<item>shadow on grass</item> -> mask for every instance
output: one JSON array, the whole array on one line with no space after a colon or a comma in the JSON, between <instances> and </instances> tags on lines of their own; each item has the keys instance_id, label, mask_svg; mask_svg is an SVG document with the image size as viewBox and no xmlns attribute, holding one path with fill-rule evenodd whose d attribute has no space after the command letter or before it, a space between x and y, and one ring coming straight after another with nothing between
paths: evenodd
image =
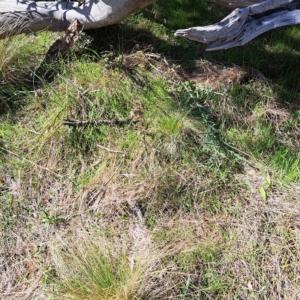
<instances>
[{"instance_id":1,"label":"shadow on grass","mask_svg":"<svg viewBox=\"0 0 300 300\"><path fill-rule=\"evenodd\" d=\"M10 79L2 79L2 83L0 85L0 116L3 115L8 114L12 117L18 110L22 109L27 102L26 100L29 94L41 88L46 84L50 84L54 80L55 76L59 71L59 67L60 63L58 61L56 64L50 65L46 65L42 63L40 67L36 70L34 72L30 71L23 72L17 77L12 80Z\"/></svg>"},{"instance_id":2,"label":"shadow on grass","mask_svg":"<svg viewBox=\"0 0 300 300\"><path fill-rule=\"evenodd\" d=\"M229 13L229 9L223 8L214 3L198 0L178 0L168 1L160 0L131 17L122 24L91 31L87 34L94 40L90 48L100 53L104 51L113 51L125 54L140 49L148 49L161 54L179 63L186 71L195 68L197 59L205 58L221 65L237 65L246 69L253 68L261 72L275 85L278 92L280 102L289 104L299 100L294 98L300 87L300 45L299 26L280 29L264 34L245 46L218 52L206 53L205 46L199 43L178 38L172 38L175 30L188 27L209 25L219 21ZM14 82L11 87L14 88Z\"/></svg>"},{"instance_id":3,"label":"shadow on grass","mask_svg":"<svg viewBox=\"0 0 300 300\"><path fill-rule=\"evenodd\" d=\"M0 116L7 114L11 117L19 110L23 107L26 101L25 100L29 93L35 89L32 80L32 74L28 72L27 74L22 74L21 78L15 78L14 80L10 80L2 79L0 86Z\"/></svg>"},{"instance_id":4,"label":"shadow on grass","mask_svg":"<svg viewBox=\"0 0 300 300\"><path fill-rule=\"evenodd\" d=\"M300 86L300 44L299 27L278 29L263 35L245 46L217 52L205 52L205 45L192 41L172 37L176 29L194 26L211 24L220 20L231 11L215 4L199 0L177 0L175 1L159 1L126 20L124 24L115 25L87 32L88 36L93 40L86 52L90 50L95 51L100 54L105 51L111 51L120 55L131 53L138 50L147 50L161 54L181 65L183 71L188 72L195 70L197 61L204 58L217 64L229 66L236 65L246 69L254 69L261 72L271 83L275 87L278 97L277 101L293 110L299 109L300 99L298 93ZM39 77L52 81L54 75L47 68L41 67L37 73L35 86L30 87L30 83L16 82L5 84L0 91L1 100L0 107L0 115L9 109L17 109L20 102L14 91L37 89ZM165 34L166 38L162 38Z\"/></svg>"},{"instance_id":5,"label":"shadow on grass","mask_svg":"<svg viewBox=\"0 0 300 300\"><path fill-rule=\"evenodd\" d=\"M202 59L208 59L216 64L230 66L236 65L246 69L255 69L261 72L273 86L277 94L277 101L292 113L298 110L300 105L300 99L298 92L300 81L300 36L296 34L299 27L279 29L265 34L243 47L210 53L205 52L205 45L184 39L179 39L172 37L175 29L185 27L214 23L228 13L228 9L219 9L214 3L206 3L200 0L186 0L169 3L161 1L145 9L122 24L115 25L87 32L87 35L92 41L88 48L68 58L68 60L76 59L88 54L95 53L92 59L99 60L103 59L102 53L112 52L114 57L133 53L140 50L158 53L182 67L183 72L197 71L197 62ZM0 116L8 112L12 113L21 108L24 96L42 87L44 82L51 83L59 69L59 64L47 67L43 65L36 71L34 83L29 81L22 82L16 81L0 87ZM218 134L219 120L212 118L213 114L209 107L202 106L206 114L200 113L199 118L208 118L209 125L220 146L226 148ZM235 89L234 101L238 107L243 99ZM255 99L259 103L259 94ZM242 87L240 93L245 93ZM252 104L248 106L251 111ZM186 80L183 76L182 81Z\"/></svg>"},{"instance_id":6,"label":"shadow on grass","mask_svg":"<svg viewBox=\"0 0 300 300\"><path fill-rule=\"evenodd\" d=\"M184 72L189 72L196 71L197 60L206 59L218 65L224 65L229 67L238 66L246 70L255 70L260 72L268 81L272 85L277 97L276 101L292 112L299 109L300 101L299 91L300 87L300 37L296 38L290 35L291 28L283 28L273 32L267 33L245 46L216 52L205 52L205 46L199 43L182 39L161 39L150 29L125 24L112 26L88 33L93 40L90 48L100 53L106 51L111 51L118 52L119 55L128 54L140 50L158 53L175 62L181 66ZM166 30L168 35L172 35L174 32L164 28L161 24L159 30Z\"/></svg>"},{"instance_id":7,"label":"shadow on grass","mask_svg":"<svg viewBox=\"0 0 300 300\"><path fill-rule=\"evenodd\" d=\"M262 73L271 84L277 96L276 101L292 112L300 108L300 97L299 93L300 85L300 26L282 28L269 32L257 38L245 46L216 52L206 53L204 58L226 65L238 65L245 69L254 69ZM298 38L292 33L298 31Z\"/></svg>"},{"instance_id":8,"label":"shadow on grass","mask_svg":"<svg viewBox=\"0 0 300 300\"><path fill-rule=\"evenodd\" d=\"M197 72L197 63L203 59L207 59L214 64L231 67L238 66L245 70L256 70L267 80L273 90L271 97L276 97L275 101L292 115L300 109L300 98L299 94L300 84L300 26L294 26L282 28L264 34L245 46L216 52L205 52L205 46L199 43L172 37L175 29L212 23L218 20L211 21L212 15L221 19L225 11L223 10L214 15L215 4L209 4L196 0L175 1L173 6L169 3L158 3L144 10L134 17L130 18L123 24L88 32L93 41L89 47L98 53L111 51L120 56L133 53L139 50L147 51L160 54L168 60L181 66L183 73ZM267 100L261 98L260 93L255 91L252 86L246 87L241 84L238 89L233 89L232 105L241 106L247 114L247 106L250 114L255 105ZM219 132L219 121L213 117L212 109L202 103L205 113L201 112L191 117L201 119L206 118L219 147L228 153L230 158L233 151L223 142ZM243 104L247 97L244 92L249 87L250 98L253 103ZM200 3L199 8L200 14L195 8L195 4ZM270 149L266 151L271 155L275 150ZM182 82L186 81L186 77L182 77ZM181 7L176 10L176 5Z\"/></svg>"}]
</instances>

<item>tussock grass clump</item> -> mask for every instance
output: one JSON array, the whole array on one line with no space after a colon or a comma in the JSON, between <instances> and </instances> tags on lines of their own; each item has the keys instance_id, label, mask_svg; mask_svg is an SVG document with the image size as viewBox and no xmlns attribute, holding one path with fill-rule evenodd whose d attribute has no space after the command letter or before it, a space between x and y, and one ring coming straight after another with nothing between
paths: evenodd
<instances>
[{"instance_id":1,"label":"tussock grass clump","mask_svg":"<svg viewBox=\"0 0 300 300\"><path fill-rule=\"evenodd\" d=\"M118 237L107 233L103 234L96 231L92 232L78 232L76 237L67 237L63 239L60 236L51 246L51 253L53 260L53 266L51 274L48 278L54 299L153 299L172 297L174 294L174 288L180 284L180 281L171 278L164 282L164 278L168 277L168 274L178 270L166 259L182 250L182 245L174 244L161 247L157 247L153 241L150 233L143 224L129 224L123 223L122 234L122 240Z\"/></svg>"},{"instance_id":2,"label":"tussock grass clump","mask_svg":"<svg viewBox=\"0 0 300 300\"><path fill-rule=\"evenodd\" d=\"M145 274L138 262L134 262L134 266L130 266L126 253L114 253L116 250L104 240L98 242L87 240L79 243L75 246L71 240L69 245L65 245L64 249L54 254L55 268L56 277L54 281L57 285L56 289L59 290L55 294L56 299L137 299L141 298L138 296L141 283Z\"/></svg>"}]
</instances>

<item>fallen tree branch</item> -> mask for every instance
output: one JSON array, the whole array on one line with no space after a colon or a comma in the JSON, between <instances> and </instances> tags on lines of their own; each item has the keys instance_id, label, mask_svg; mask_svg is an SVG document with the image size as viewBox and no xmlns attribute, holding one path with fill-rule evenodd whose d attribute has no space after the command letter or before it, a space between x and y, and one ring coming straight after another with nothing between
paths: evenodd
<instances>
[{"instance_id":1,"label":"fallen tree branch","mask_svg":"<svg viewBox=\"0 0 300 300\"><path fill-rule=\"evenodd\" d=\"M216 24L202 27L194 27L187 29L181 29L176 31L175 36L182 37L197 41L203 43L209 44L206 50L209 51L225 49L243 45L254 39L254 38L263 33L276 28L288 25L300 24L300 0L266 0L266 1L244 8L235 10L223 20Z\"/></svg>"},{"instance_id":2,"label":"fallen tree branch","mask_svg":"<svg viewBox=\"0 0 300 300\"><path fill-rule=\"evenodd\" d=\"M63 121L63 125L66 125L74 127L87 126L95 126L108 125L106 124L113 125L121 125L133 123L137 123L138 121L131 118L120 119L114 118L115 119L107 120L89 121L84 121L76 120L66 119Z\"/></svg>"}]
</instances>

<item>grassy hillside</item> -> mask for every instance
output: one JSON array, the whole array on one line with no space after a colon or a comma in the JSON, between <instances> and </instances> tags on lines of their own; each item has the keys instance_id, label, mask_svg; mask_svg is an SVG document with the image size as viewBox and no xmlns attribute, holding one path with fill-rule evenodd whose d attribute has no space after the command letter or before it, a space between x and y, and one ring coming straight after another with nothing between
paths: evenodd
<instances>
[{"instance_id":1,"label":"grassy hillside","mask_svg":"<svg viewBox=\"0 0 300 300\"><path fill-rule=\"evenodd\" d=\"M200 44L173 37L175 29L214 23L228 14L228 10L197 0L176 1L160 1L117 25L84 33L67 57L50 66L42 63L49 47L60 35L44 32L34 35L15 37L0 41L0 177L1 279L0 283L1 299L297 299L300 294L299 270L300 266L300 135L300 26L293 26L266 33L244 47L210 53Z\"/></svg>"}]
</instances>

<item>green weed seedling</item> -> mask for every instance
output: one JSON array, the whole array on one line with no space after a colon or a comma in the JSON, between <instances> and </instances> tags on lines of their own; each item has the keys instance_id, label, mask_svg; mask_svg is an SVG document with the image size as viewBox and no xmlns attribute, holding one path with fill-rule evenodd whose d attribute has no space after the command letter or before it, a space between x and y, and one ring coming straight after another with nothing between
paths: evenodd
<instances>
[{"instance_id":1,"label":"green weed seedling","mask_svg":"<svg viewBox=\"0 0 300 300\"><path fill-rule=\"evenodd\" d=\"M292 126L296 126L299 122L300 112L300 110L297 111L293 114L289 120L289 124Z\"/></svg>"},{"instance_id":2,"label":"green weed seedling","mask_svg":"<svg viewBox=\"0 0 300 300\"><path fill-rule=\"evenodd\" d=\"M262 186L260 186L259 190L263 200L266 201L267 199L267 193L264 187Z\"/></svg>"},{"instance_id":3,"label":"green weed seedling","mask_svg":"<svg viewBox=\"0 0 300 300\"><path fill-rule=\"evenodd\" d=\"M189 289L191 281L191 278L189 274L185 283L182 287L183 298L186 299Z\"/></svg>"},{"instance_id":4,"label":"green weed seedling","mask_svg":"<svg viewBox=\"0 0 300 300\"><path fill-rule=\"evenodd\" d=\"M45 209L41 209L42 213L43 211L43 216L41 217L41 221L46 225L44 226L48 226L52 224L56 225L57 224L61 221L66 219L66 217L62 215L56 216L55 216L51 214L47 213Z\"/></svg>"}]
</instances>

